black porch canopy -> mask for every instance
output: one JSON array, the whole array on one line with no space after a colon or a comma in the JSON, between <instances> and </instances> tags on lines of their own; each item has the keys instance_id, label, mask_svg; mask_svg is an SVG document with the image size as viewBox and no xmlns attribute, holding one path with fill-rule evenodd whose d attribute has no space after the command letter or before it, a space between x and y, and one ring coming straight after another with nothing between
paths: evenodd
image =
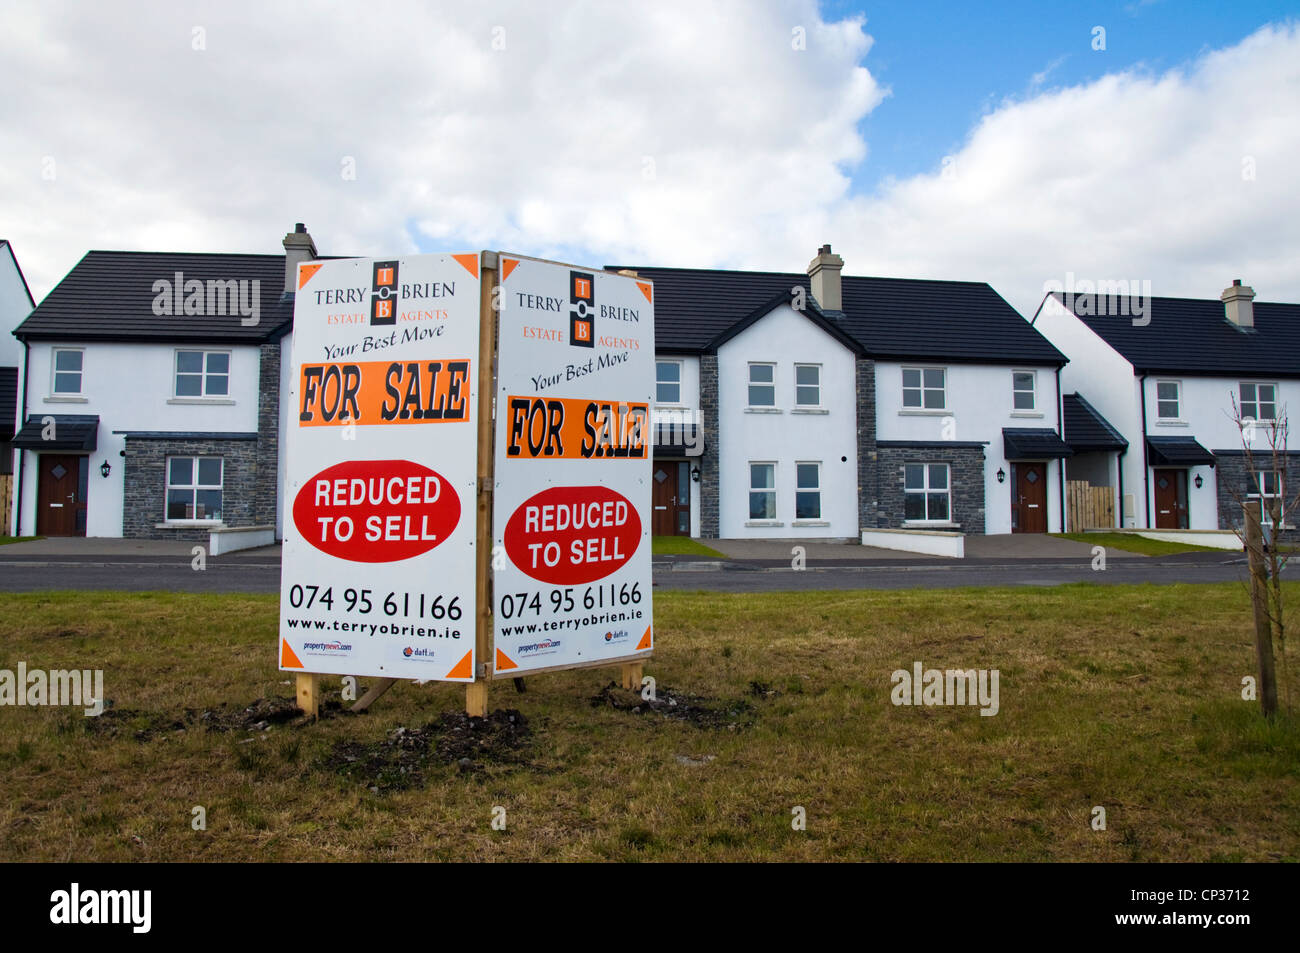
<instances>
[{"instance_id":1,"label":"black porch canopy","mask_svg":"<svg viewBox=\"0 0 1300 953\"><path fill-rule=\"evenodd\" d=\"M1003 428L1004 454L1007 460L1057 459L1072 456L1073 452L1053 429L1047 428L1031 428L1027 429Z\"/></svg>"},{"instance_id":2,"label":"black porch canopy","mask_svg":"<svg viewBox=\"0 0 1300 953\"><path fill-rule=\"evenodd\" d=\"M1214 466L1216 461L1214 455L1191 437L1147 437L1147 443L1150 465L1155 466L1183 467L1207 465Z\"/></svg>"},{"instance_id":3,"label":"black porch canopy","mask_svg":"<svg viewBox=\"0 0 1300 953\"><path fill-rule=\"evenodd\" d=\"M93 451L97 449L97 433L100 419L98 415L30 415L11 443L15 448L39 451L71 451L78 452ZM45 423L47 418L52 418L49 423Z\"/></svg>"}]
</instances>

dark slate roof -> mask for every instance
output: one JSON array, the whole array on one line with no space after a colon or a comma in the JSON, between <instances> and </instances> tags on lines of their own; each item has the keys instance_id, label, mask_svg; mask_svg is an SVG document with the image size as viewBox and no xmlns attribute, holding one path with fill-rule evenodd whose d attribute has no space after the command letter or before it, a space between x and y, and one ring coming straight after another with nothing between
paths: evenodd
<instances>
[{"instance_id":1,"label":"dark slate roof","mask_svg":"<svg viewBox=\"0 0 1300 953\"><path fill-rule=\"evenodd\" d=\"M1097 296L1074 296L1072 301L1057 291L1052 296L1065 303L1085 324L1130 362L1138 372L1300 377L1300 304L1253 302L1254 330L1241 330L1227 321L1222 300L1152 297L1145 302L1147 312L1137 320L1150 323L1134 325L1134 305L1141 304L1140 299ZM1078 315L1079 310L1100 311L1105 306L1107 315L1088 314Z\"/></svg>"},{"instance_id":2,"label":"dark slate roof","mask_svg":"<svg viewBox=\"0 0 1300 953\"><path fill-rule=\"evenodd\" d=\"M1052 459L1072 456L1073 452L1054 430L1049 428L1004 428L1002 432L1004 441L1004 456L1009 460L1021 460Z\"/></svg>"},{"instance_id":3,"label":"dark slate roof","mask_svg":"<svg viewBox=\"0 0 1300 953\"><path fill-rule=\"evenodd\" d=\"M17 367L0 367L0 442L8 441L15 433L17 423L18 401L18 389L17 385L18 371Z\"/></svg>"},{"instance_id":4,"label":"dark slate roof","mask_svg":"<svg viewBox=\"0 0 1300 953\"><path fill-rule=\"evenodd\" d=\"M23 340L54 339L137 341L199 341L219 343L259 343L292 319L292 297L283 301L284 255L205 254L114 251L89 251L13 333ZM259 324L245 327L239 315L214 316L154 315L154 282L162 278L174 282L177 271L187 280L259 280Z\"/></svg>"},{"instance_id":5,"label":"dark slate roof","mask_svg":"<svg viewBox=\"0 0 1300 953\"><path fill-rule=\"evenodd\" d=\"M1203 465L1214 465L1216 458L1193 437L1147 437L1149 464L1153 466L1168 466L1177 467Z\"/></svg>"},{"instance_id":6,"label":"dark slate roof","mask_svg":"<svg viewBox=\"0 0 1300 953\"><path fill-rule=\"evenodd\" d=\"M1063 365L1068 360L986 283L953 281L842 276L843 317L829 315L864 352L879 359L914 359L1013 364ZM811 282L807 274L626 266L606 266L611 272L627 268L654 282L656 349L663 352L697 353L710 350L712 342L759 309L798 287L808 290Z\"/></svg>"},{"instance_id":7,"label":"dark slate roof","mask_svg":"<svg viewBox=\"0 0 1300 953\"><path fill-rule=\"evenodd\" d=\"M1063 396L1063 436L1065 441L1074 452L1121 450L1128 446L1128 442L1102 415L1077 393Z\"/></svg>"},{"instance_id":8,"label":"dark slate roof","mask_svg":"<svg viewBox=\"0 0 1300 953\"><path fill-rule=\"evenodd\" d=\"M97 433L100 419L98 415L29 415L27 420L13 440L13 445L18 448L44 451L51 450L93 451L97 449ZM53 416L54 428L51 441L43 439L45 416Z\"/></svg>"}]
</instances>

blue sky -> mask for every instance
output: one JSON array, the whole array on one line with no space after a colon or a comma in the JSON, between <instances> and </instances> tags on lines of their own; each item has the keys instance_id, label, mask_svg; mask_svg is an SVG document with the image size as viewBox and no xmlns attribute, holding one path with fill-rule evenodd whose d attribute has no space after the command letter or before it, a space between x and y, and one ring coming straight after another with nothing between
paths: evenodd
<instances>
[{"instance_id":1,"label":"blue sky","mask_svg":"<svg viewBox=\"0 0 1300 953\"><path fill-rule=\"evenodd\" d=\"M1300 4L1293 2L1210 2L1203 0L1135 0L1128 2L1001 2L994 4L929 0L864 4L832 0L819 5L826 19L866 16L865 31L876 41L863 62L891 93L859 126L871 149L867 159L853 171L853 193L871 193L883 180L939 170L943 156L956 153L981 116L1008 98L1021 99L1051 88L1094 81L1106 73L1136 68L1155 74L1184 65L1208 50L1234 45L1264 24L1300 15ZM1092 50L1094 26L1105 27L1106 50Z\"/></svg>"}]
</instances>

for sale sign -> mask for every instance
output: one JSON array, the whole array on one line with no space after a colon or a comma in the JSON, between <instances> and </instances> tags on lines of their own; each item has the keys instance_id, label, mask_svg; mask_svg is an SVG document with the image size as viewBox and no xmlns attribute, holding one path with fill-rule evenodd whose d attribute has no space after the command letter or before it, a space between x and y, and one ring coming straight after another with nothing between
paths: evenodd
<instances>
[{"instance_id":1,"label":"for sale sign","mask_svg":"<svg viewBox=\"0 0 1300 953\"><path fill-rule=\"evenodd\" d=\"M653 286L635 278L502 254L499 259L500 277L494 509L494 671L513 674L643 657L652 649L650 490L654 375Z\"/></svg>"},{"instance_id":2,"label":"for sale sign","mask_svg":"<svg viewBox=\"0 0 1300 953\"><path fill-rule=\"evenodd\" d=\"M296 295L285 452L289 508L284 523L279 662L282 670L472 682L475 669L475 514L480 286L478 254L417 256L383 261L352 259L301 264Z\"/></svg>"}]
</instances>

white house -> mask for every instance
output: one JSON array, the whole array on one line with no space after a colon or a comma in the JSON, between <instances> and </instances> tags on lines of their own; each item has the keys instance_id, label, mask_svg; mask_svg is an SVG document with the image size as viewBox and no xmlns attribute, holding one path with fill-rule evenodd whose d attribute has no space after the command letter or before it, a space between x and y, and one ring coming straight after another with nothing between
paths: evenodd
<instances>
[{"instance_id":1,"label":"white house","mask_svg":"<svg viewBox=\"0 0 1300 953\"><path fill-rule=\"evenodd\" d=\"M21 406L24 349L21 343L9 333L31 312L34 302L10 243L0 238L0 535L12 532L16 453L11 442L16 432Z\"/></svg>"},{"instance_id":2,"label":"white house","mask_svg":"<svg viewBox=\"0 0 1300 953\"><path fill-rule=\"evenodd\" d=\"M1119 503L1115 524L1128 527L1207 530L1232 528L1240 524L1240 500L1283 493L1281 474L1270 471L1261 482L1248 479L1243 438L1249 439L1256 458L1268 457L1267 425L1300 405L1300 305L1253 302L1254 291L1236 281L1216 299L1148 297L1145 301L1108 295L1051 293L1045 297L1031 323L1071 359L1062 372L1063 390L1092 409L1116 438L1106 450L1079 455L1067 463L1070 478L1113 488ZM1256 421L1244 432L1236 416ZM1293 449L1287 469L1293 469L1300 457ZM1071 417L1066 417L1066 437L1069 442Z\"/></svg>"}]
</instances>

